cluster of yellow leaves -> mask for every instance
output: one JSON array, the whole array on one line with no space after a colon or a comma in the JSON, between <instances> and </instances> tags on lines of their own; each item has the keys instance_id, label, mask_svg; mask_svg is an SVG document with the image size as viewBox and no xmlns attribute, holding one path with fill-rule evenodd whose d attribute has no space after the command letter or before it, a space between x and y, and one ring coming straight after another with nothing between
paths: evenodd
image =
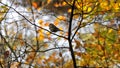
<instances>
[{"instance_id":1,"label":"cluster of yellow leaves","mask_svg":"<svg viewBox=\"0 0 120 68\"><path fill-rule=\"evenodd\" d=\"M38 35L38 40L43 41L45 36L44 36L43 32L45 31L41 29L39 29L38 31L39 37Z\"/></svg>"},{"instance_id":2,"label":"cluster of yellow leaves","mask_svg":"<svg viewBox=\"0 0 120 68\"><path fill-rule=\"evenodd\" d=\"M38 35L38 38L36 40L34 37L34 41L35 40L45 41L43 40L46 39L51 40L50 35L51 37L51 33L43 29L39 28L37 31ZM63 27L62 26L58 27L59 24L60 26L60 22L66 22L66 19L68 19L64 16L61 15L57 17L53 23L54 25L60 29L63 30ZM37 21L39 22L37 23L41 26L39 27L44 27L42 28L48 27L49 29L49 26L50 22L45 22L41 19ZM60 34L64 34L63 33L61 30Z\"/></svg>"},{"instance_id":3,"label":"cluster of yellow leaves","mask_svg":"<svg viewBox=\"0 0 120 68\"><path fill-rule=\"evenodd\" d=\"M46 60L47 62L51 62L56 63L58 61L56 57L56 53L55 52L47 59Z\"/></svg>"},{"instance_id":4,"label":"cluster of yellow leaves","mask_svg":"<svg viewBox=\"0 0 120 68\"><path fill-rule=\"evenodd\" d=\"M38 19L38 24L43 27L45 26L49 26L49 22L44 22L41 18L39 21Z\"/></svg>"},{"instance_id":5,"label":"cluster of yellow leaves","mask_svg":"<svg viewBox=\"0 0 120 68\"><path fill-rule=\"evenodd\" d=\"M49 37L50 37L51 34L49 32L45 32L45 30L40 28L40 29L37 30L37 32L39 36L38 36L38 39L39 41L43 41L46 38L46 35L47 35L48 39L50 39ZM40 27L43 27L44 28L44 27L49 27L49 22L44 22L43 20L40 19L40 20L38 20L38 23L40 25ZM46 35L45 34L46 34Z\"/></svg>"},{"instance_id":6,"label":"cluster of yellow leaves","mask_svg":"<svg viewBox=\"0 0 120 68\"><path fill-rule=\"evenodd\" d=\"M119 46L120 44L117 40L120 39L116 37L119 35L116 35L116 31L112 29L105 29L107 28L98 24L95 24L95 27L97 28L94 28L99 30L96 30L96 33L92 35L96 37L96 41L97 40L99 41L94 44L86 44L87 49L86 47L87 50L88 48L88 53L92 52L91 53L94 57L95 53L97 58L98 56L100 60L101 57L101 62L102 60L104 65L106 58L109 60L117 60L120 59L118 57L115 59L114 59L115 57L114 55L114 58L112 54L116 54L116 56L119 55L120 55L117 51L118 49L119 51L119 47L114 47L117 46ZM113 46L114 44L115 46ZM100 28L101 27L103 28Z\"/></svg>"},{"instance_id":7,"label":"cluster of yellow leaves","mask_svg":"<svg viewBox=\"0 0 120 68\"><path fill-rule=\"evenodd\" d=\"M120 7L120 3L117 3L110 1L111 2L107 1L103 1L101 2L100 3L100 7L103 9L108 10L113 9L115 11L119 11L120 9L119 5Z\"/></svg>"},{"instance_id":8,"label":"cluster of yellow leaves","mask_svg":"<svg viewBox=\"0 0 120 68\"><path fill-rule=\"evenodd\" d=\"M120 59L119 55L120 57L120 54L118 52L120 49L120 40L119 35L120 37L119 30L117 31L111 28L107 28L107 27L102 25L98 23L94 23L95 33L89 34L80 34L80 39L81 39L86 42L84 42L84 47L86 50L86 52L85 53L75 52L75 56L76 55L81 57L81 59L77 61L77 65L80 66L85 66L89 65L90 67L94 66L92 67L107 67L107 65L113 67L111 66L115 66L114 65L113 61L116 61L118 64L120 61L117 61ZM81 45L79 40L74 40L76 44L76 46L75 48L81 47L79 46ZM113 24L113 21L112 22Z\"/></svg>"},{"instance_id":9,"label":"cluster of yellow leaves","mask_svg":"<svg viewBox=\"0 0 120 68\"><path fill-rule=\"evenodd\" d=\"M37 0L36 1L34 0L32 2L32 6L37 9L39 9L45 5L50 3L52 1L50 0L41 1Z\"/></svg>"},{"instance_id":10,"label":"cluster of yellow leaves","mask_svg":"<svg viewBox=\"0 0 120 68\"><path fill-rule=\"evenodd\" d=\"M88 14L95 14L96 12L101 14L105 14L105 13L110 11L113 12L119 12L120 10L120 2L118 2L120 1L116 2L113 0L107 1L109 0L101 0L97 1L91 0L90 1L86 0L80 1L82 0L77 0L75 4L75 8L76 6L74 13L75 14L79 14L77 13L81 14L79 13L86 13L82 16L91 16ZM68 9L68 12L71 12L71 9ZM70 2L71 4L73 3L71 2ZM77 9L76 10L76 8L77 8Z\"/></svg>"},{"instance_id":11,"label":"cluster of yellow leaves","mask_svg":"<svg viewBox=\"0 0 120 68\"><path fill-rule=\"evenodd\" d=\"M72 60L68 60L63 66L65 68L74 68L73 65L73 61Z\"/></svg>"},{"instance_id":12,"label":"cluster of yellow leaves","mask_svg":"<svg viewBox=\"0 0 120 68\"><path fill-rule=\"evenodd\" d=\"M111 33L115 33L115 31L113 29L109 29L107 30L107 28L103 27L101 28L101 26L100 27L98 27L99 26L99 24L96 24L94 25L95 26L95 30L96 32L94 34L91 35L91 34L84 34L84 35L82 35L83 38L82 39L86 41L84 46L87 51L86 52L87 52L86 54L83 53L83 54L82 53L79 53L77 52L75 54L79 56L82 57L82 60L81 61L78 61L78 63L77 64L81 66L82 65L85 66L85 65L91 65L91 66L95 66L96 65L97 66L98 65L99 66L100 65L101 66L102 64L104 65L106 59L106 57L107 59L110 59L108 58L108 55L109 57L112 57L112 60L114 60L114 59L120 59L119 55L120 56L120 54L119 54L119 42L120 42L120 39L117 39L115 35ZM98 5L98 6L97 6L98 8L95 9L98 9L99 11L103 12L104 15L104 11L112 10L112 11L119 11L120 10L120 3L114 3L114 2L112 2L113 0L110 1L110 3L107 1L106 0L100 0L97 2L94 1L94 0L83 0L84 3L82 3L82 1L80 0L77 1L77 3L75 4L78 9L77 10L79 9L80 10L75 12L76 13L78 12L79 13L81 11L85 12L85 13L90 12L92 9L94 13L94 11L93 8L94 6ZM54 63L60 62L58 61L58 58L55 57L56 56L56 53L54 53L48 59L45 59L45 58L41 58L42 57L38 58L39 59L38 63L43 63L41 62L42 59L45 59L46 62L45 62L46 64L47 62L53 62ZM57 19L54 21L54 25L56 25L57 26L59 24L60 21L66 21L67 18L65 16L58 16ZM41 40L41 41L45 39L44 30L43 29L39 29L38 32L39 33L38 39ZM72 61L68 61L64 65L65 68L71 68L71 67L74 67L72 66ZM55 7L61 7L66 5L66 2L62 2L62 3L56 3L54 4ZM48 26L49 25L49 22L46 23L44 24L44 21L43 20L40 20L38 22L40 24L40 26L44 27L44 26ZM75 49L79 48L81 44L79 40L74 40L76 44ZM30 62L32 57L33 58L34 56L33 56L34 54L31 55L31 54L27 57L27 59L26 58L27 62ZM33 6L36 8L38 7L38 4L33 2ZM47 0L47 3L50 3L51 2L51 0ZM71 12L71 9L68 9L68 12ZM85 26L86 25L86 23L85 24L83 23L83 26ZM120 30L118 31L118 34L120 34ZM116 54L113 56L109 54ZM22 36L20 35L19 38L22 38ZM96 3L92 4L92 1ZM78 18L78 16L75 16L75 18ZM59 54L62 57L62 54L61 53ZM48 35L50 35L50 33L47 33ZM116 40L118 40L119 42L116 42ZM114 49L112 49L112 46L114 47ZM45 45L46 48L48 45ZM85 16L86 18L88 15ZM98 28L101 28L100 30ZM99 63L102 63L101 65ZM113 43L110 42L112 41ZM97 29L96 27L98 27ZM115 43L114 45L113 43ZM88 3L91 2L91 3ZM104 29L101 29L104 28ZM70 4L72 4L70 3ZM109 35L107 36L107 35ZM108 36L110 36L108 37ZM106 44L106 43L108 43ZM116 49L114 50L114 49ZM110 52L112 52L110 53ZM99 5L98 4L99 4ZM87 37L87 38L86 38ZM110 37L111 37L111 38ZM112 40L111 39L112 39ZM117 43L118 43L118 44ZM117 51L118 50L118 51ZM111 59L111 58L110 58ZM103 62L103 63L102 62Z\"/></svg>"},{"instance_id":13,"label":"cluster of yellow leaves","mask_svg":"<svg viewBox=\"0 0 120 68\"><path fill-rule=\"evenodd\" d=\"M10 51L8 50L3 50L5 51L1 51L0 59L0 63L2 68L7 68L8 66L7 62L8 63L10 59L10 57L9 59L10 53ZM10 66L8 67L11 68L17 68L19 64L19 62L11 62Z\"/></svg>"},{"instance_id":14,"label":"cluster of yellow leaves","mask_svg":"<svg viewBox=\"0 0 120 68\"><path fill-rule=\"evenodd\" d=\"M105 0L98 0L100 1L92 0L86 0L80 1L82 0L77 0L75 4L76 9L77 7L77 12L75 10L75 14L76 13L79 13L83 11L85 13L87 13L91 11L94 12L98 10L102 12L104 12L110 10L115 11L116 12L120 10L120 2L118 1L115 2L114 0L109 0L111 1ZM41 7L38 5L42 4L41 5L44 6L43 4L48 4L48 7L50 3L53 2L55 8L56 7L62 7L67 6L69 5L67 4L72 5L73 1L69 0L67 2L67 3L64 1L60 0L57 2L58 1L54 2L50 0L46 0L40 3L38 2L34 2L33 0L32 5L36 8ZM71 9L68 9L68 12L71 12ZM94 9L92 8L97 7ZM47 3L42 3L45 2Z\"/></svg>"},{"instance_id":15,"label":"cluster of yellow leaves","mask_svg":"<svg viewBox=\"0 0 120 68\"><path fill-rule=\"evenodd\" d=\"M8 7L4 6L0 6L1 10L0 8L0 22L3 18L4 14L8 11Z\"/></svg>"},{"instance_id":16,"label":"cluster of yellow leaves","mask_svg":"<svg viewBox=\"0 0 120 68\"><path fill-rule=\"evenodd\" d=\"M47 64L51 64L51 63L56 64L52 66L54 67L58 67L62 65L59 64L62 63L62 59L59 57L57 57L57 55L54 51L49 57L47 60L46 58L44 63Z\"/></svg>"},{"instance_id":17,"label":"cluster of yellow leaves","mask_svg":"<svg viewBox=\"0 0 120 68\"><path fill-rule=\"evenodd\" d=\"M64 16L58 16L58 18L57 16L58 20L62 21L66 21L66 17Z\"/></svg>"},{"instance_id":18,"label":"cluster of yellow leaves","mask_svg":"<svg viewBox=\"0 0 120 68\"><path fill-rule=\"evenodd\" d=\"M66 2L63 1L62 3L55 3L54 6L56 7L60 7L68 5L66 3Z\"/></svg>"},{"instance_id":19,"label":"cluster of yellow leaves","mask_svg":"<svg viewBox=\"0 0 120 68\"><path fill-rule=\"evenodd\" d=\"M111 7L112 6L108 4L108 1L102 1L101 3L100 1L100 6L102 9L109 10Z\"/></svg>"},{"instance_id":20,"label":"cluster of yellow leaves","mask_svg":"<svg viewBox=\"0 0 120 68\"><path fill-rule=\"evenodd\" d=\"M44 56L39 56L41 57L37 57L35 62L38 64L42 64L43 63L43 59L44 61L46 57Z\"/></svg>"}]
</instances>

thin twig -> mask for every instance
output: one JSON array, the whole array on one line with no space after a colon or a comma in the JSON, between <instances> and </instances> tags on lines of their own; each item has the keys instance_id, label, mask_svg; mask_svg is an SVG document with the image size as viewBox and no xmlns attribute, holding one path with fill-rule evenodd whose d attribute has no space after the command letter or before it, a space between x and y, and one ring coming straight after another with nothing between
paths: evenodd
<instances>
[{"instance_id":1,"label":"thin twig","mask_svg":"<svg viewBox=\"0 0 120 68\"><path fill-rule=\"evenodd\" d=\"M25 51L28 52L47 52L51 50L60 49L69 49L69 47L54 47L56 48L51 48L46 50L40 51Z\"/></svg>"}]
</instances>

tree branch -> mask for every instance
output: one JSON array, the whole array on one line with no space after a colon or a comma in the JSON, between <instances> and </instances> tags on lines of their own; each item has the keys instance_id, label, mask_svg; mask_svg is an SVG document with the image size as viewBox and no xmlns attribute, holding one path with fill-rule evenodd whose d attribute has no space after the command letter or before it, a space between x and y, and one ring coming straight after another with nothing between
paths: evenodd
<instances>
[{"instance_id":1,"label":"tree branch","mask_svg":"<svg viewBox=\"0 0 120 68\"><path fill-rule=\"evenodd\" d=\"M35 26L44 30L51 33L52 34L65 39L69 39L61 35L56 34L42 27L37 25L34 23L33 23L29 20L23 15L17 11L17 10L10 6L3 4L5 3L0 2L2 4L10 8L11 8L17 13L21 16L27 21L31 24Z\"/></svg>"},{"instance_id":2,"label":"tree branch","mask_svg":"<svg viewBox=\"0 0 120 68\"><path fill-rule=\"evenodd\" d=\"M77 68L76 63L74 52L72 47L72 43L71 36L72 30L71 32L72 24L73 17L74 15L73 14L75 6L75 2L76 0L73 1L73 2L71 14L69 23L68 36L69 47L70 49L73 62L74 68Z\"/></svg>"}]
</instances>

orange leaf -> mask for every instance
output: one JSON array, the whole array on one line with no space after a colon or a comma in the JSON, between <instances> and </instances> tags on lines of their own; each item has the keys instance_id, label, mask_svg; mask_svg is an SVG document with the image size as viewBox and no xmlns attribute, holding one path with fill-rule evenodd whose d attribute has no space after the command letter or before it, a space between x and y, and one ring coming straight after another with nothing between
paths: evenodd
<instances>
[{"instance_id":1,"label":"orange leaf","mask_svg":"<svg viewBox=\"0 0 120 68\"><path fill-rule=\"evenodd\" d=\"M21 32L18 36L19 39L22 39L23 37Z\"/></svg>"},{"instance_id":2,"label":"orange leaf","mask_svg":"<svg viewBox=\"0 0 120 68\"><path fill-rule=\"evenodd\" d=\"M58 20L55 20L54 23L54 25L58 25L59 21L58 23Z\"/></svg>"},{"instance_id":3,"label":"orange leaf","mask_svg":"<svg viewBox=\"0 0 120 68\"><path fill-rule=\"evenodd\" d=\"M16 50L17 48L17 46L15 44L13 47L13 50Z\"/></svg>"},{"instance_id":4,"label":"orange leaf","mask_svg":"<svg viewBox=\"0 0 120 68\"><path fill-rule=\"evenodd\" d=\"M119 28L118 33L120 36L120 30Z\"/></svg>"},{"instance_id":5,"label":"orange leaf","mask_svg":"<svg viewBox=\"0 0 120 68\"><path fill-rule=\"evenodd\" d=\"M55 57L56 55L55 51L47 60L47 62L56 62L57 61Z\"/></svg>"},{"instance_id":6,"label":"orange leaf","mask_svg":"<svg viewBox=\"0 0 120 68\"><path fill-rule=\"evenodd\" d=\"M44 47L47 48L48 48L48 44L44 44Z\"/></svg>"},{"instance_id":7,"label":"orange leaf","mask_svg":"<svg viewBox=\"0 0 120 68\"><path fill-rule=\"evenodd\" d=\"M20 44L23 46L25 43L23 40L20 40Z\"/></svg>"},{"instance_id":8,"label":"orange leaf","mask_svg":"<svg viewBox=\"0 0 120 68\"><path fill-rule=\"evenodd\" d=\"M105 41L105 39L101 37L100 36L99 41Z\"/></svg>"},{"instance_id":9,"label":"orange leaf","mask_svg":"<svg viewBox=\"0 0 120 68\"><path fill-rule=\"evenodd\" d=\"M57 3L54 4L55 7L59 7L59 4Z\"/></svg>"},{"instance_id":10,"label":"orange leaf","mask_svg":"<svg viewBox=\"0 0 120 68\"><path fill-rule=\"evenodd\" d=\"M33 7L35 8L39 7L38 6L36 2L32 2Z\"/></svg>"},{"instance_id":11,"label":"orange leaf","mask_svg":"<svg viewBox=\"0 0 120 68\"><path fill-rule=\"evenodd\" d=\"M43 25L48 26L49 26L49 22L47 22Z\"/></svg>"},{"instance_id":12,"label":"orange leaf","mask_svg":"<svg viewBox=\"0 0 120 68\"><path fill-rule=\"evenodd\" d=\"M68 32L67 33L66 31L65 36L68 36Z\"/></svg>"},{"instance_id":13,"label":"orange leaf","mask_svg":"<svg viewBox=\"0 0 120 68\"><path fill-rule=\"evenodd\" d=\"M81 44L80 41L74 39L76 44L75 49L79 48Z\"/></svg>"},{"instance_id":14,"label":"orange leaf","mask_svg":"<svg viewBox=\"0 0 120 68\"><path fill-rule=\"evenodd\" d=\"M34 54L35 56L35 52L31 52L27 57L26 59L26 63L30 64L29 63L35 58Z\"/></svg>"},{"instance_id":15,"label":"orange leaf","mask_svg":"<svg viewBox=\"0 0 120 68\"><path fill-rule=\"evenodd\" d=\"M10 68L18 68L18 67L20 63L18 62L15 62L11 63L11 64Z\"/></svg>"},{"instance_id":16,"label":"orange leaf","mask_svg":"<svg viewBox=\"0 0 120 68\"><path fill-rule=\"evenodd\" d=\"M80 56L82 55L81 52L79 52L75 51L75 55Z\"/></svg>"}]
</instances>

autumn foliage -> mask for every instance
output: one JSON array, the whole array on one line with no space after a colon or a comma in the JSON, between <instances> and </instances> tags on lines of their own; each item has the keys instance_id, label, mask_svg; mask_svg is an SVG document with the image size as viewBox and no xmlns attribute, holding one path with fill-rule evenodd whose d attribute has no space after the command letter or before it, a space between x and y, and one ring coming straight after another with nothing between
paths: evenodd
<instances>
[{"instance_id":1,"label":"autumn foliage","mask_svg":"<svg viewBox=\"0 0 120 68\"><path fill-rule=\"evenodd\" d=\"M2 0L0 2L0 68L54 68L71 68L98 67L109 67L111 68L116 67L120 68L120 13L120 1L118 0L25 0L27 1L22 0L18 0L14 1L10 0L6 3ZM49 30L49 25L50 23L54 24L57 27L63 31L53 32Z\"/></svg>"}]
</instances>

